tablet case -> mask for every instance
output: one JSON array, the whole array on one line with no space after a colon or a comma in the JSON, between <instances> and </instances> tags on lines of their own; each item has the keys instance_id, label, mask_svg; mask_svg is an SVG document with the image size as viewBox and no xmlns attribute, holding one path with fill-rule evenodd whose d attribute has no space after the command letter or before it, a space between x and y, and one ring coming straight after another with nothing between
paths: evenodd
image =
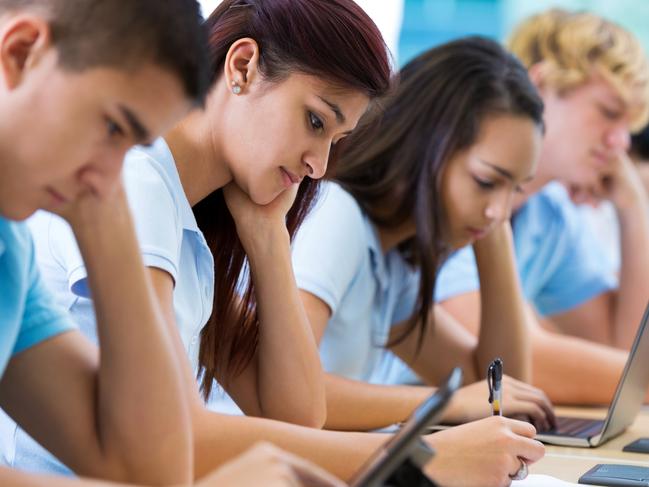
<instances>
[{"instance_id":1,"label":"tablet case","mask_svg":"<svg viewBox=\"0 0 649 487\"><path fill-rule=\"evenodd\" d=\"M641 438L636 440L631 443L626 445L622 450L626 452L645 453L649 453L649 438Z\"/></svg>"},{"instance_id":2,"label":"tablet case","mask_svg":"<svg viewBox=\"0 0 649 487\"><path fill-rule=\"evenodd\" d=\"M580 484L594 485L614 487L649 487L649 467L634 466L628 465L602 464L598 464L582 476L579 480Z\"/></svg>"}]
</instances>

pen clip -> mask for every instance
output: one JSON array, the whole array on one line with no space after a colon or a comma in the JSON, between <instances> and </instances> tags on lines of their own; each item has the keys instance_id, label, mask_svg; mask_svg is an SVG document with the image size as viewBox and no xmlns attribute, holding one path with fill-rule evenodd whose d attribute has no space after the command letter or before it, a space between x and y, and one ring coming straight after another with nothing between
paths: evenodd
<instances>
[{"instance_id":1,"label":"pen clip","mask_svg":"<svg viewBox=\"0 0 649 487\"><path fill-rule=\"evenodd\" d=\"M493 387L494 362L490 362L492 363L488 366L487 375L487 381L489 392L489 404L492 404L494 400Z\"/></svg>"}]
</instances>

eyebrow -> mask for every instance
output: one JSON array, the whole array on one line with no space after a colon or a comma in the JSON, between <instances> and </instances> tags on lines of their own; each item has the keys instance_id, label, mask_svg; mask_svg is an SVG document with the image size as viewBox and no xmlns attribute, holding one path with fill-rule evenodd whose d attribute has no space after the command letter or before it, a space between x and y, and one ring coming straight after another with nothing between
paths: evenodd
<instances>
[{"instance_id":1,"label":"eyebrow","mask_svg":"<svg viewBox=\"0 0 649 487\"><path fill-rule=\"evenodd\" d=\"M510 181L514 181L514 177L512 173L494 164L489 162L482 159L478 159L481 163L489 167L497 172L504 177L510 180ZM521 182L526 182L532 180L534 176L531 175L527 177Z\"/></svg>"},{"instance_id":2,"label":"eyebrow","mask_svg":"<svg viewBox=\"0 0 649 487\"><path fill-rule=\"evenodd\" d=\"M319 99L329 106L329 107L334 113L339 124L341 124L345 123L346 119L340 108L337 104L331 102L320 96L318 96Z\"/></svg>"},{"instance_id":3,"label":"eyebrow","mask_svg":"<svg viewBox=\"0 0 649 487\"><path fill-rule=\"evenodd\" d=\"M126 120L134 136L136 142L141 145L151 145L150 137L151 138L150 132L139 119L135 113L127 107L120 105L119 106L120 111Z\"/></svg>"}]
</instances>

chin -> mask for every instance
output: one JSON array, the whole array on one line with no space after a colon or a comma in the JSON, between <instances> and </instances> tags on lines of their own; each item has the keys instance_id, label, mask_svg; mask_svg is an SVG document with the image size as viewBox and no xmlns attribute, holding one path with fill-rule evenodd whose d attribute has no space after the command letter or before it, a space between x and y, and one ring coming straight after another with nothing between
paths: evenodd
<instances>
[{"instance_id":1,"label":"chin","mask_svg":"<svg viewBox=\"0 0 649 487\"><path fill-rule=\"evenodd\" d=\"M274 194L266 193L253 194L249 195L250 199L257 205L264 206L268 205L274 201L281 193L275 193Z\"/></svg>"}]
</instances>

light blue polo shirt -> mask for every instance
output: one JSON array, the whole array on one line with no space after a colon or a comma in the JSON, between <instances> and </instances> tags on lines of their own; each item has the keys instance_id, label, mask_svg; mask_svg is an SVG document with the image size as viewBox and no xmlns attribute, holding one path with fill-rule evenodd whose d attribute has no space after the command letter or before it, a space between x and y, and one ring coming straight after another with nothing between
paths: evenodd
<instances>
[{"instance_id":1,"label":"light blue polo shirt","mask_svg":"<svg viewBox=\"0 0 649 487\"><path fill-rule=\"evenodd\" d=\"M177 324L182 341L193 368L197 370L201 330L211 314L214 294L214 259L197 224L190 205L184 193L173 157L165 141L159 138L150 148L134 148L127 155L124 166L124 182L137 233L144 264L148 267L156 267L169 273L175 281L173 301ZM49 213L40 212L30 219L29 224L34 235L39 265L46 281L60 304L67 308L85 335L96 341L96 324L87 284L87 273L69 226L61 219ZM68 470L19 428L15 435L15 455L5 454L10 465L15 468L41 473L71 474ZM231 400L224 398L224 410L229 411Z\"/></svg>"},{"instance_id":2,"label":"light blue polo shirt","mask_svg":"<svg viewBox=\"0 0 649 487\"><path fill-rule=\"evenodd\" d=\"M36 263L33 243L28 227L23 223L12 222L0 217L0 378L4 372L10 359L21 352L46 340L74 328L72 322L63 309L57 306L53 298L46 289ZM5 456L13 456L12 428L6 426L14 424L0 409L0 463L5 463Z\"/></svg>"},{"instance_id":3,"label":"light blue polo shirt","mask_svg":"<svg viewBox=\"0 0 649 487\"><path fill-rule=\"evenodd\" d=\"M353 197L336 184L328 182L322 185L320 198L298 232L293 244L293 264L298 287L316 296L327 304L332 312L320 345L320 356L325 371L353 379L376 383L384 383L391 372L384 361L388 352L384 347L388 341L391 327L410 317L414 310L419 287L419 276L395 249L384 254L375 228Z\"/></svg>"},{"instance_id":4,"label":"light blue polo shirt","mask_svg":"<svg viewBox=\"0 0 649 487\"><path fill-rule=\"evenodd\" d=\"M573 204L563 186L553 181L529 199L513 218L513 231L517 264L524 295L544 317L571 310L601 294L618 287L617 268L604 242L598 237L581 210ZM446 263L438 276L436 298L438 302L479 289L479 279L474 256L471 248L467 247L455 253Z\"/></svg>"},{"instance_id":5,"label":"light blue polo shirt","mask_svg":"<svg viewBox=\"0 0 649 487\"><path fill-rule=\"evenodd\" d=\"M0 216L0 376L3 374L11 357L47 339L73 328L71 320L61 308L57 306L44 285L36 263L33 243L28 227L23 223L15 223Z\"/></svg>"}]
</instances>

